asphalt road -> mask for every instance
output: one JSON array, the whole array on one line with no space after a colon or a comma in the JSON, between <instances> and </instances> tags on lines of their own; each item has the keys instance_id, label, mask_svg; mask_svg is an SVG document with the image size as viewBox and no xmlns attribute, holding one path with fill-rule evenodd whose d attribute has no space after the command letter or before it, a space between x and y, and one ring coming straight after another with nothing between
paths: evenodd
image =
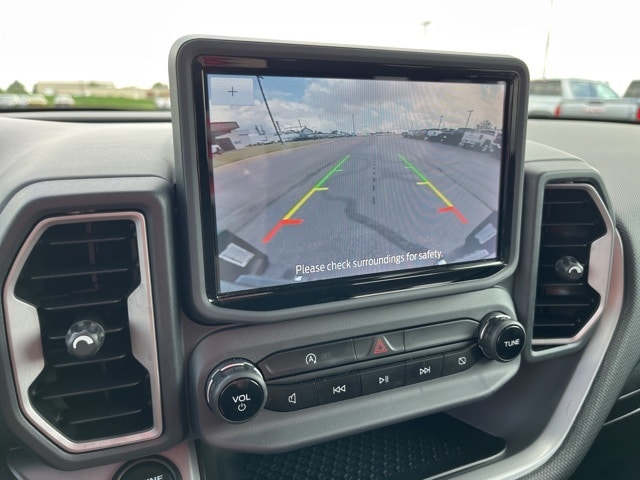
<instances>
[{"instance_id":1,"label":"asphalt road","mask_svg":"<svg viewBox=\"0 0 640 480\"><path fill-rule=\"evenodd\" d=\"M463 247L468 236L498 207L500 165L497 157L452 146L389 135L378 135L330 140L324 143L255 157L215 169L214 176L218 230L229 230L268 256L269 266L263 275L266 281L305 281L432 265L440 261L451 263L464 259L476 249ZM491 240L484 245L491 254L495 254L495 244Z\"/></svg>"}]
</instances>

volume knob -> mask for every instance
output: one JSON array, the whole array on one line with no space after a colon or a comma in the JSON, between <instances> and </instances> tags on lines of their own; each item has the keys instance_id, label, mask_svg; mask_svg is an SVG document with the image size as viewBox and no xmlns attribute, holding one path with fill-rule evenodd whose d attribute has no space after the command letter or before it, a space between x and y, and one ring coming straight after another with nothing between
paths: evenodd
<instances>
[{"instance_id":1,"label":"volume knob","mask_svg":"<svg viewBox=\"0 0 640 480\"><path fill-rule=\"evenodd\" d=\"M255 365L245 359L232 359L224 362L216 367L209 376L206 388L206 399L210 409L221 416L225 420L231 423L241 423L249 420L259 413L266 402L266 385L262 375Z\"/></svg>"},{"instance_id":2,"label":"volume knob","mask_svg":"<svg viewBox=\"0 0 640 480\"><path fill-rule=\"evenodd\" d=\"M525 340L525 331L521 324L510 316L502 312L492 312L483 318L480 324L479 331L479 338L478 343L481 350L487 358L503 362L507 362L512 360L518 356L522 350Z\"/></svg>"}]
</instances>

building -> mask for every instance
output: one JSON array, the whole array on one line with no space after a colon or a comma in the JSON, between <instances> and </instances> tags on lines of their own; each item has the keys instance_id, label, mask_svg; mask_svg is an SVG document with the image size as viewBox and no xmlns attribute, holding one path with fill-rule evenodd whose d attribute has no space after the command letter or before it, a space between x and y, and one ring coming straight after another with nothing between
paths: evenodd
<instances>
[{"instance_id":1,"label":"building","mask_svg":"<svg viewBox=\"0 0 640 480\"><path fill-rule=\"evenodd\" d=\"M116 88L113 82L101 81L41 81L34 84L34 93L41 93L50 96L62 94L68 94L76 96L115 97L133 99L137 100L144 99L169 98L169 89L165 87L161 88L154 88L146 89L135 87Z\"/></svg>"}]
</instances>

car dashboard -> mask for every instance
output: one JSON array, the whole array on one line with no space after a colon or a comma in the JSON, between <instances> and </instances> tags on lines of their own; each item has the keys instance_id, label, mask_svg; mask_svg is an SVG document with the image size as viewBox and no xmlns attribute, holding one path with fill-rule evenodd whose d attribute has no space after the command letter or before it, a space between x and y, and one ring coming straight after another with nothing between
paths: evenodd
<instances>
[{"instance_id":1,"label":"car dashboard","mask_svg":"<svg viewBox=\"0 0 640 480\"><path fill-rule=\"evenodd\" d=\"M640 358L637 289L638 198L634 190L640 142L636 126L628 124L529 119L515 192L512 265L500 272L452 283L441 279L425 289L417 286L257 314L235 309L223 319L201 308L196 297L206 295L190 275L193 244L185 221L184 172L177 165L176 115L135 113L66 111L6 114L0 117L0 273L3 285L0 330L0 441L3 478L29 479L238 478L452 479L569 478L605 425L628 421L640 404L625 386ZM463 147L397 136L386 140L451 152ZM492 152L468 152L470 161L487 161Z\"/></svg>"}]
</instances>

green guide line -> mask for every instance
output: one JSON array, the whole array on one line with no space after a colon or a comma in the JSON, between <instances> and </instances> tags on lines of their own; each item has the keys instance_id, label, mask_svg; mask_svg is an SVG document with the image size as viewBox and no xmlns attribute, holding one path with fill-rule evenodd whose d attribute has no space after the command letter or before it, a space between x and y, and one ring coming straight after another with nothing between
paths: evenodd
<instances>
[{"instance_id":1,"label":"green guide line","mask_svg":"<svg viewBox=\"0 0 640 480\"><path fill-rule=\"evenodd\" d=\"M333 168L316 184L314 188L320 188L335 172L339 171L340 167L349 159L350 155L347 155Z\"/></svg>"}]
</instances>

